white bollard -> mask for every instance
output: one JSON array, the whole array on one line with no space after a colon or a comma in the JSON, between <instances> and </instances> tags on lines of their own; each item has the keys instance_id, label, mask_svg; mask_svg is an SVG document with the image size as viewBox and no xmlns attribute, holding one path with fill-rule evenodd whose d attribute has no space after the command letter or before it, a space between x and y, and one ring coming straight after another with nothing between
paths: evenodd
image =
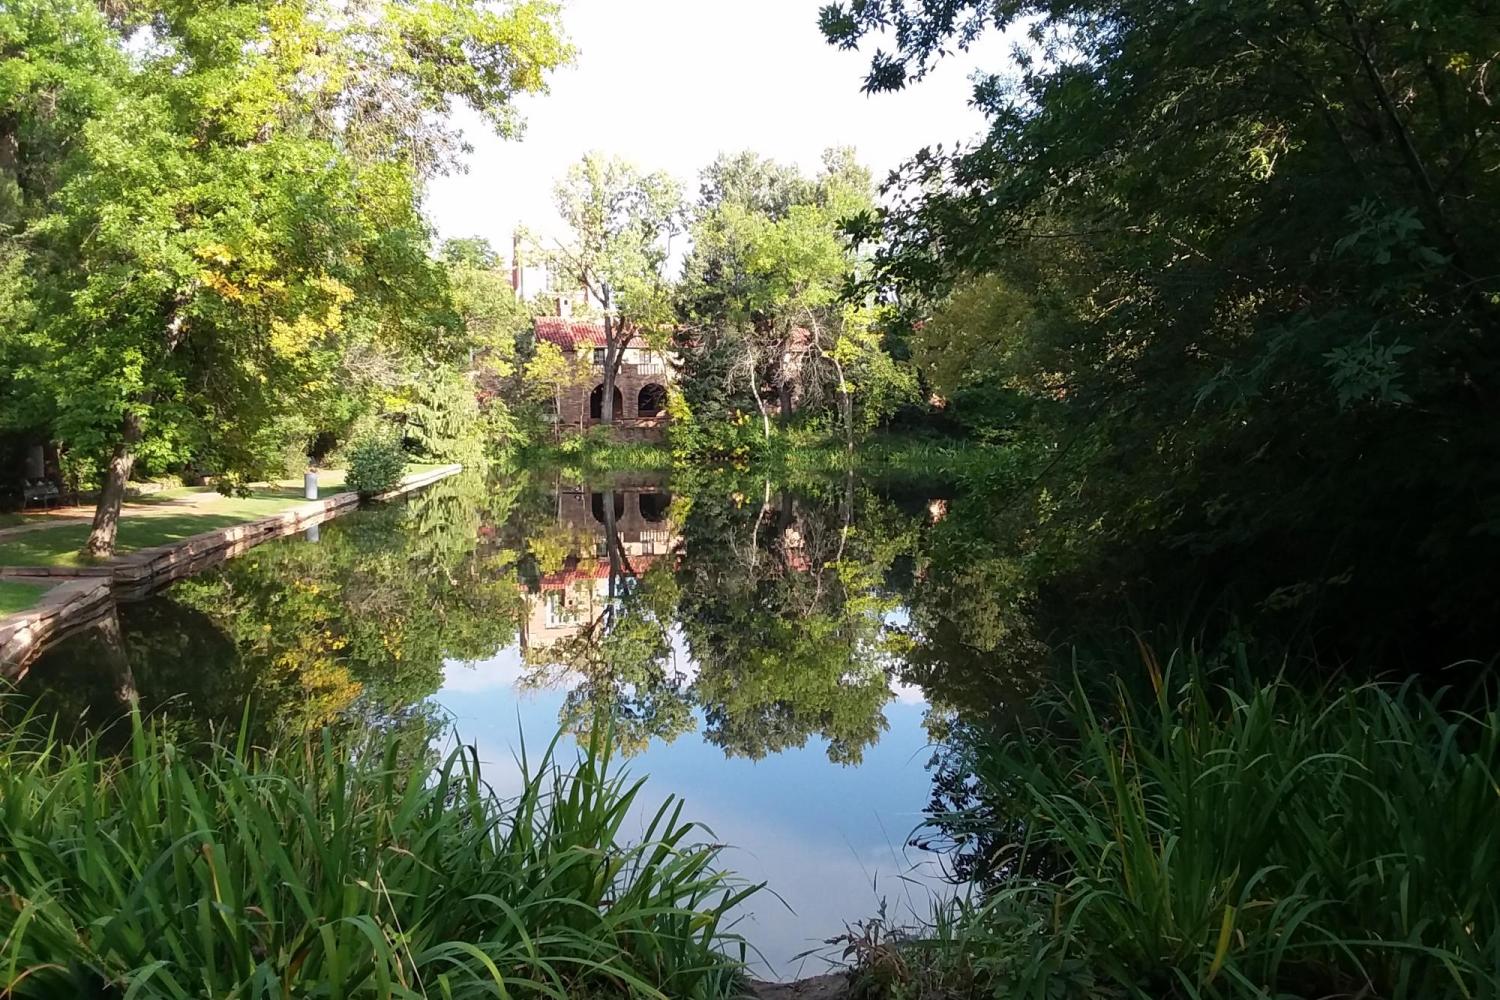
<instances>
[{"instance_id":1,"label":"white bollard","mask_svg":"<svg viewBox=\"0 0 1500 1000\"><path fill-rule=\"evenodd\" d=\"M304 495L306 500L314 500L318 499L318 479L316 471L310 470L305 472L304 481Z\"/></svg>"}]
</instances>

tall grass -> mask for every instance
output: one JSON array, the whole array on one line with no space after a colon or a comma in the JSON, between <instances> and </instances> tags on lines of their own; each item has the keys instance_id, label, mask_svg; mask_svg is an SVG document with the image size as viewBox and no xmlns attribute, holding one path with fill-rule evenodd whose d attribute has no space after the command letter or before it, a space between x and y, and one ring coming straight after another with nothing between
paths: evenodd
<instances>
[{"instance_id":1,"label":"tall grass","mask_svg":"<svg viewBox=\"0 0 1500 1000\"><path fill-rule=\"evenodd\" d=\"M1448 694L1428 696L1408 685L1308 692L1283 681L1256 685L1245 694L1212 685L1189 656L1160 669L1147 651L1150 692L1135 695L1123 684L1102 708L1077 688L1051 699L1038 723L975 749L971 760L983 808L943 818L953 826L1016 821L1024 833L989 860L1003 876L984 904L948 916L924 945L928 956L972 988L977 978L1007 996L1484 998L1500 996L1500 726L1493 704L1462 711Z\"/></svg>"},{"instance_id":2,"label":"tall grass","mask_svg":"<svg viewBox=\"0 0 1500 1000\"><path fill-rule=\"evenodd\" d=\"M871 435L860 440L851 453L840 441L810 433L793 431L777 439L766 457L771 466L794 475L830 475L850 470L887 479L929 480L934 476L946 480L976 484L1001 476L1013 478L1024 468L1022 451L1011 445L990 445L966 440L886 433Z\"/></svg>"},{"instance_id":3,"label":"tall grass","mask_svg":"<svg viewBox=\"0 0 1500 1000\"><path fill-rule=\"evenodd\" d=\"M129 753L114 756L12 731L0 745L0 997L256 998L565 997L715 998L732 994L741 963L725 954L741 946L723 923L726 911L749 893L716 872L716 847L698 845L699 832L671 799L655 812L638 843L625 845L626 823L637 816L641 787L612 770L608 749L595 743L568 772L549 753L524 767L522 792L503 803L492 794L470 749L457 750L433 767L424 751L390 736L361 751L327 734L270 747L176 745L158 728L136 719Z\"/></svg>"},{"instance_id":4,"label":"tall grass","mask_svg":"<svg viewBox=\"0 0 1500 1000\"><path fill-rule=\"evenodd\" d=\"M591 433L582 435L574 434L557 441L539 441L517 451L511 460L521 468L545 468L564 467L581 475L592 472L625 471L655 471L671 469L673 462L672 452L665 443L611 440L606 433Z\"/></svg>"}]
</instances>

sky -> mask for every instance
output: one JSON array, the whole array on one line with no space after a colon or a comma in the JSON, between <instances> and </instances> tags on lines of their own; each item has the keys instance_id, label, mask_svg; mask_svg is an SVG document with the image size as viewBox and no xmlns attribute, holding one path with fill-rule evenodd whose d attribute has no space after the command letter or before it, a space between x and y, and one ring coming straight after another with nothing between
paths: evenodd
<instances>
[{"instance_id":1,"label":"sky","mask_svg":"<svg viewBox=\"0 0 1500 1000\"><path fill-rule=\"evenodd\" d=\"M931 777L925 766L933 754L922 719L926 705L919 690L902 685L884 710L887 727L876 744L866 749L859 767L831 764L821 737L756 761L730 757L703 739L704 720L697 712L697 730L666 744L657 740L623 766L646 784L634 815L625 823L624 838L638 840L659 804L671 794L685 801L684 818L704 825L714 840L728 845L723 863L747 883L767 882L767 887L733 914L734 929L753 945L752 973L774 979L820 974L838 950L823 943L853 923L874 916L884 899L891 917L911 924L929 917L934 898L951 894L934 856L904 847L930 796ZM515 682L524 674L519 647L512 645L484 661L446 663L444 685L433 700L449 714L458 741L475 747L487 783L505 798L521 791L518 759L523 747L533 758L556 733L564 690L519 691ZM572 761L576 744L566 739L558 749L564 762ZM673 643L691 673L679 635Z\"/></svg>"},{"instance_id":2,"label":"sky","mask_svg":"<svg viewBox=\"0 0 1500 1000\"><path fill-rule=\"evenodd\" d=\"M529 122L521 140L501 141L470 114L457 118L473 148L467 172L435 179L425 205L442 238L478 235L505 253L518 223L546 236L560 236L552 193L555 180L590 149L620 155L646 170L667 170L695 194L698 171L720 153L749 149L814 172L826 147L851 144L879 179L922 146L966 140L983 131L983 117L968 105L974 68L1003 69L1008 45L997 36L986 40L973 52L956 54L925 80L901 93L867 96L860 91L870 52L843 52L825 43L817 27L818 0L570 0L563 11L564 28L578 50L574 64L556 73L550 92L518 102Z\"/></svg>"}]
</instances>

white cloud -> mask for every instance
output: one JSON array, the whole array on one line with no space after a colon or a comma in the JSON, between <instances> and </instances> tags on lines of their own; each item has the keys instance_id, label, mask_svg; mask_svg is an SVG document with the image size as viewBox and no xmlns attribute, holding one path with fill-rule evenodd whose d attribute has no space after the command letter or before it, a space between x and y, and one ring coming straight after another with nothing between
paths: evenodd
<instances>
[{"instance_id":1,"label":"white cloud","mask_svg":"<svg viewBox=\"0 0 1500 1000\"><path fill-rule=\"evenodd\" d=\"M437 696L439 701L443 701L446 694L461 693L474 693L505 688L514 688L524 673L519 646L513 645L502 650L493 657L482 661L468 662L455 660L445 661L443 671L443 686Z\"/></svg>"}]
</instances>

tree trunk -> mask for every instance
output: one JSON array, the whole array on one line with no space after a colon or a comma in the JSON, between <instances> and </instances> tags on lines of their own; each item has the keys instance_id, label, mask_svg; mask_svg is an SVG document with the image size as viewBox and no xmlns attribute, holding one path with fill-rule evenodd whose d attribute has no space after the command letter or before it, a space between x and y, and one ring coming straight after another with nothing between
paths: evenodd
<instances>
[{"instance_id":1,"label":"tree trunk","mask_svg":"<svg viewBox=\"0 0 1500 1000\"><path fill-rule=\"evenodd\" d=\"M756 380L757 357L751 356L748 367L750 386L759 411L763 427L764 440L770 441L770 423L766 407Z\"/></svg>"},{"instance_id":2,"label":"tree trunk","mask_svg":"<svg viewBox=\"0 0 1500 1000\"><path fill-rule=\"evenodd\" d=\"M134 447L141 437L140 420L134 413L127 411L122 421L121 436L112 453L103 487L100 494L89 537L83 552L84 556L91 559L108 559L114 555L118 525L123 499L135 458Z\"/></svg>"},{"instance_id":3,"label":"tree trunk","mask_svg":"<svg viewBox=\"0 0 1500 1000\"><path fill-rule=\"evenodd\" d=\"M782 427L789 425L793 407L793 388L787 376L783 375L777 387L780 411L779 418Z\"/></svg>"},{"instance_id":4,"label":"tree trunk","mask_svg":"<svg viewBox=\"0 0 1500 1000\"><path fill-rule=\"evenodd\" d=\"M832 358L839 383L840 407L844 425L846 441L846 451L851 454L854 450L854 435L852 417L852 399L850 395L842 366L835 353Z\"/></svg>"},{"instance_id":5,"label":"tree trunk","mask_svg":"<svg viewBox=\"0 0 1500 1000\"><path fill-rule=\"evenodd\" d=\"M601 408L601 417L603 424L612 425L614 418L613 398L615 387L615 377L613 359L613 350L612 346L607 346L605 356Z\"/></svg>"},{"instance_id":6,"label":"tree trunk","mask_svg":"<svg viewBox=\"0 0 1500 1000\"><path fill-rule=\"evenodd\" d=\"M605 348L603 382L603 398L601 402L602 423L612 425L615 417L613 400L617 375L624 349L623 322L620 318L611 316L609 310L611 302L610 296L606 294L604 305Z\"/></svg>"}]
</instances>

